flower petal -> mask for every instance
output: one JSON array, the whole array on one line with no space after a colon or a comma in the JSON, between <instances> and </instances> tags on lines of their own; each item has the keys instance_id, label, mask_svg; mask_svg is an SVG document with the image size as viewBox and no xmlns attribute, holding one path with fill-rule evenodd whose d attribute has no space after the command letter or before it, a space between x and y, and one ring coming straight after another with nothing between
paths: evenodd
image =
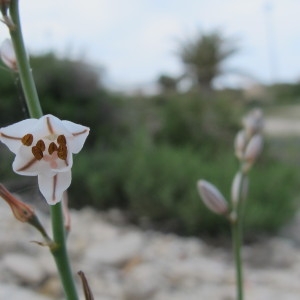
<instances>
[{"instance_id":1,"label":"flower petal","mask_svg":"<svg viewBox=\"0 0 300 300\"><path fill-rule=\"evenodd\" d=\"M35 136L43 137L50 136L53 134L53 138L56 138L57 135L63 134L67 137L71 137L72 135L63 125L61 120L60 120L56 117L52 115L49 114L39 118L34 130L31 133Z\"/></svg>"},{"instance_id":2,"label":"flower petal","mask_svg":"<svg viewBox=\"0 0 300 300\"><path fill-rule=\"evenodd\" d=\"M68 139L69 150L73 153L77 153L81 150L88 135L90 130L88 127L77 124L69 121L63 120L62 122L64 126L68 131L72 133L72 137Z\"/></svg>"},{"instance_id":3,"label":"flower petal","mask_svg":"<svg viewBox=\"0 0 300 300\"><path fill-rule=\"evenodd\" d=\"M9 67L9 68L13 70L17 70L17 65L15 53L12 43L13 42L9 39L5 39L1 45L0 54L1 52L1 58L5 65Z\"/></svg>"},{"instance_id":4,"label":"flower petal","mask_svg":"<svg viewBox=\"0 0 300 300\"><path fill-rule=\"evenodd\" d=\"M49 205L53 205L61 201L62 200L63 192L70 186L71 182L71 171L67 171L67 172L58 173L52 177L40 174L38 176L38 180L39 188L46 200Z\"/></svg>"},{"instance_id":5,"label":"flower petal","mask_svg":"<svg viewBox=\"0 0 300 300\"><path fill-rule=\"evenodd\" d=\"M38 173L40 161L39 161L32 155L31 148L29 147L23 146L21 143L18 153L17 152L13 163L13 169L17 174L31 176L36 176Z\"/></svg>"},{"instance_id":6,"label":"flower petal","mask_svg":"<svg viewBox=\"0 0 300 300\"><path fill-rule=\"evenodd\" d=\"M9 149L11 151L16 154L18 152L21 145L21 140L24 135L31 132L33 128L34 128L38 121L37 119L28 119L21 121L9 126L0 129L0 139Z\"/></svg>"}]
</instances>

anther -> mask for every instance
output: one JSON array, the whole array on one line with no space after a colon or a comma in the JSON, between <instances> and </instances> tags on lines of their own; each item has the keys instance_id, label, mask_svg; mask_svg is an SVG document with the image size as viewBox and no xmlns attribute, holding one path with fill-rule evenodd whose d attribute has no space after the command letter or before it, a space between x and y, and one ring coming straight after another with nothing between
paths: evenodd
<instances>
[{"instance_id":1,"label":"anther","mask_svg":"<svg viewBox=\"0 0 300 300\"><path fill-rule=\"evenodd\" d=\"M21 140L22 144L26 146L31 146L31 145L33 141L33 135L31 134L27 134L23 136Z\"/></svg>"},{"instance_id":2,"label":"anther","mask_svg":"<svg viewBox=\"0 0 300 300\"><path fill-rule=\"evenodd\" d=\"M43 158L43 154L42 150L38 147L37 146L33 146L32 149L32 153L37 160L41 160Z\"/></svg>"},{"instance_id":3,"label":"anther","mask_svg":"<svg viewBox=\"0 0 300 300\"><path fill-rule=\"evenodd\" d=\"M66 145L66 139L64 135L59 135L57 138L57 143L60 145Z\"/></svg>"},{"instance_id":4,"label":"anther","mask_svg":"<svg viewBox=\"0 0 300 300\"><path fill-rule=\"evenodd\" d=\"M42 152L45 151L45 144L43 140L38 140L37 145L36 143L36 147L38 147Z\"/></svg>"},{"instance_id":5,"label":"anther","mask_svg":"<svg viewBox=\"0 0 300 300\"><path fill-rule=\"evenodd\" d=\"M59 146L57 152L58 157L63 160L66 160L67 158L67 146L62 144L60 145Z\"/></svg>"},{"instance_id":6,"label":"anther","mask_svg":"<svg viewBox=\"0 0 300 300\"><path fill-rule=\"evenodd\" d=\"M56 152L58 148L57 145L53 142L51 142L48 147L48 152L51 156L55 150Z\"/></svg>"}]
</instances>

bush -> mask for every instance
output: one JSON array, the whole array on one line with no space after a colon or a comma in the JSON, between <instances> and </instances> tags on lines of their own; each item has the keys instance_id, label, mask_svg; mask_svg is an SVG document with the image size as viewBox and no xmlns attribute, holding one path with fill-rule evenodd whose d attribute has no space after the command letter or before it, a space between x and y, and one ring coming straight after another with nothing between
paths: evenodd
<instances>
[{"instance_id":1,"label":"bush","mask_svg":"<svg viewBox=\"0 0 300 300\"><path fill-rule=\"evenodd\" d=\"M237 101L213 97L204 99L198 94L188 93L188 94L173 96L166 98L164 103L161 107L161 129L157 135L157 141L170 144L176 147L187 146L198 148L205 144L207 149L215 151L217 150L216 143L221 144L227 147L231 147L234 135L238 128L239 118L236 117L241 111L240 105Z\"/></svg>"},{"instance_id":2,"label":"bush","mask_svg":"<svg viewBox=\"0 0 300 300\"><path fill-rule=\"evenodd\" d=\"M175 148L168 145L154 145L144 138L140 138L133 142L128 144L118 151L98 151L86 158L89 162L81 178L85 177L85 182L80 184L86 186L88 198L93 206L102 209L117 206L126 210L136 223L146 219L153 226L162 230L168 230L187 235L209 234L214 235L229 232L228 221L212 213L203 205L196 188L197 179L203 178L215 184L228 200L230 196L230 188L233 177L239 165L233 156L232 151L225 151L217 157L211 158L192 148L187 147ZM250 174L250 191L246 206L245 235L249 235L255 232L273 232L279 229L293 214L295 210L295 197L293 193L296 189L299 177L295 171L277 162L262 160ZM78 195L76 190L73 201L77 202Z\"/></svg>"}]
</instances>

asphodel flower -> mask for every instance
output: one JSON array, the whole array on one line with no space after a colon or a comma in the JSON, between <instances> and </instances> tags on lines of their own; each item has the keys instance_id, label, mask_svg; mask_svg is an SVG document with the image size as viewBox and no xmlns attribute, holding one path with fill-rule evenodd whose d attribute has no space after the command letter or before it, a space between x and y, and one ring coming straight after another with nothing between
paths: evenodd
<instances>
[{"instance_id":1,"label":"asphodel flower","mask_svg":"<svg viewBox=\"0 0 300 300\"><path fill-rule=\"evenodd\" d=\"M53 205L61 201L63 192L71 185L71 170L73 163L72 153L77 153L81 150L89 133L89 128L69 121L61 120L52 115L46 115L38 119L27 119L6 127L0 129L0 140L16 155L13 164L13 169L17 174L29 176L38 176L38 182L39 188L49 205Z\"/></svg>"}]
</instances>

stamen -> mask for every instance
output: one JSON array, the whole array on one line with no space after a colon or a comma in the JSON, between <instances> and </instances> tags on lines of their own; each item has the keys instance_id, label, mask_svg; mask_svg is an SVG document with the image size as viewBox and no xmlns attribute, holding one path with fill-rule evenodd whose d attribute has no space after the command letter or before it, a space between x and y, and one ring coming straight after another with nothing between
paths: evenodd
<instances>
[{"instance_id":1,"label":"stamen","mask_svg":"<svg viewBox=\"0 0 300 300\"><path fill-rule=\"evenodd\" d=\"M51 142L48 147L48 152L51 156L55 150L56 152L58 148L57 145L53 142Z\"/></svg>"},{"instance_id":2,"label":"stamen","mask_svg":"<svg viewBox=\"0 0 300 300\"><path fill-rule=\"evenodd\" d=\"M37 146L33 146L32 149L32 153L34 157L38 160L41 160L43 158L43 154L42 150L38 147Z\"/></svg>"},{"instance_id":3,"label":"stamen","mask_svg":"<svg viewBox=\"0 0 300 300\"><path fill-rule=\"evenodd\" d=\"M36 147L38 147L42 152L45 151L45 144L43 140L38 140L37 145L36 143Z\"/></svg>"},{"instance_id":4,"label":"stamen","mask_svg":"<svg viewBox=\"0 0 300 300\"><path fill-rule=\"evenodd\" d=\"M63 160L66 160L67 158L67 152L68 154L67 146L65 145L61 145L63 144L59 145L57 152L58 157Z\"/></svg>"},{"instance_id":5,"label":"stamen","mask_svg":"<svg viewBox=\"0 0 300 300\"><path fill-rule=\"evenodd\" d=\"M26 146L31 146L31 145L33 141L33 135L31 134L27 134L23 136L21 140L22 144Z\"/></svg>"},{"instance_id":6,"label":"stamen","mask_svg":"<svg viewBox=\"0 0 300 300\"><path fill-rule=\"evenodd\" d=\"M57 143L60 145L66 145L66 139L64 135L59 135L57 138Z\"/></svg>"}]
</instances>

